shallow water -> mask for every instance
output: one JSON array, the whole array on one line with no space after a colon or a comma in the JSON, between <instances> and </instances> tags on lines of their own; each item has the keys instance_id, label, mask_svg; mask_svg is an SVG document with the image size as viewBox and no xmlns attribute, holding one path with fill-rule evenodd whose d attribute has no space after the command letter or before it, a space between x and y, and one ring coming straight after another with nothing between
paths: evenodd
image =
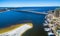
<instances>
[{"instance_id":1,"label":"shallow water","mask_svg":"<svg viewBox=\"0 0 60 36\"><path fill-rule=\"evenodd\" d=\"M18 23L23 23L24 20L30 20L33 24L34 28L33 26L33 29L31 29L24 33L23 36L47 36L47 34L43 29L43 25L45 18L44 19L45 15L41 14L37 14L29 13L20 12L16 12L16 10L25 10L30 9L28 10L35 9L33 11L45 12L49 10L53 10L58 7L21 7L23 8L19 8L15 10L8 11L1 13L0 14L0 28L8 27L9 26L14 25Z\"/></svg>"}]
</instances>

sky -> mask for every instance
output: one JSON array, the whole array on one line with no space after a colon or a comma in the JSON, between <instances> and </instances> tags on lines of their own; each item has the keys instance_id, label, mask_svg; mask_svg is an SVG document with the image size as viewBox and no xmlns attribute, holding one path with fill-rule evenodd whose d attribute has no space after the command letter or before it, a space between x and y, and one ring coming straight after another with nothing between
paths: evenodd
<instances>
[{"instance_id":1,"label":"sky","mask_svg":"<svg viewBox=\"0 0 60 36\"><path fill-rule=\"evenodd\" d=\"M34 7L47 6L60 6L60 0L0 0L0 7Z\"/></svg>"}]
</instances>

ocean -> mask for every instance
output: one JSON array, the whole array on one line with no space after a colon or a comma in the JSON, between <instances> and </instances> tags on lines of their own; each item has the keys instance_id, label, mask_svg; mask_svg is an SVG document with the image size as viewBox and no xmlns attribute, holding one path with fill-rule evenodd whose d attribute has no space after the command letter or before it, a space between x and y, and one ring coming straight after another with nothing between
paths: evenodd
<instances>
[{"instance_id":1,"label":"ocean","mask_svg":"<svg viewBox=\"0 0 60 36\"><path fill-rule=\"evenodd\" d=\"M0 13L0 28L3 28L13 25L20 23L23 23L24 20L30 20L31 21L33 25L33 29L31 29L25 32L22 36L47 36L47 33L44 31L43 26L43 25L45 18L46 15L41 14L37 14L24 12L18 12L18 10L26 10L39 12L44 12L49 13L47 11L51 10L55 10L56 8L60 8L58 7L19 7L14 10L12 10ZM10 8L8 7L4 7L6 8ZM0 7L1 8L5 8L3 7Z\"/></svg>"}]
</instances>

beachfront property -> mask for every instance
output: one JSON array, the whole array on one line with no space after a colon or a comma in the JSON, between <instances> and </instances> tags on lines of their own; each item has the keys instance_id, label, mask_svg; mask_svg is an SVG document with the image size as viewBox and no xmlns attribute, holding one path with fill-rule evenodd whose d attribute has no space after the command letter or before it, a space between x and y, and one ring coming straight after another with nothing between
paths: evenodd
<instances>
[{"instance_id":1,"label":"beachfront property","mask_svg":"<svg viewBox=\"0 0 60 36\"><path fill-rule=\"evenodd\" d=\"M34 8L34 10L31 9L31 7L27 11L26 8L24 10L20 8L20 9L17 9L17 8L3 8L3 9L1 9L1 11L0 11L0 16L1 18L0 18L0 36L22 36L23 34L25 34L26 31L32 29L32 31L30 31L27 33L27 36L30 34L31 36L34 35L34 36L37 36L38 32L40 36L44 36L47 35L47 34L45 34L46 32L43 30L44 29L42 24L43 24L43 21L45 21L45 24L44 24L45 25L45 24L48 24L49 27L48 29L47 28L45 28L45 31L47 29L48 32L48 36L51 34L53 35L56 35L57 34L57 36L58 36L59 30L58 31L56 31L56 28L57 26L55 24L52 24L53 22L52 21L54 21L55 22L56 18L58 22L58 19L59 19L60 15L59 15L59 12L57 13L57 11L56 10L50 10L50 8L49 9L46 9L46 8L45 9L40 7L39 9L36 9ZM29 21L27 21L27 20L31 20L31 22L30 23L28 23ZM46 15L46 21L45 21L44 17L45 18L45 15ZM51 32L48 31L53 31L54 33L52 34ZM21 24L21 21L22 21L22 24ZM48 13L46 13L48 11ZM54 27L52 28L52 26ZM45 35L43 35L44 33ZM26 36L26 35L23 35ZM26 20L24 21L24 20ZM41 21L41 20L43 20ZM46 22L46 21L48 21ZM26 22L24 23L24 22ZM47 22L49 22L47 23ZM37 29L39 29L37 30ZM30 33L28 34L28 33ZM41 33L43 33L41 34ZM55 9L55 8L54 8ZM58 9L57 9L58 10ZM60 20L59 20L60 21ZM33 24L32 24L33 23Z\"/></svg>"},{"instance_id":2,"label":"beachfront property","mask_svg":"<svg viewBox=\"0 0 60 36\"><path fill-rule=\"evenodd\" d=\"M48 15L46 15L46 21L48 22L46 26L47 26L51 29L47 32L51 32L54 33L55 36L60 36L60 8L55 9L53 12L53 10L51 11L49 11Z\"/></svg>"}]
</instances>

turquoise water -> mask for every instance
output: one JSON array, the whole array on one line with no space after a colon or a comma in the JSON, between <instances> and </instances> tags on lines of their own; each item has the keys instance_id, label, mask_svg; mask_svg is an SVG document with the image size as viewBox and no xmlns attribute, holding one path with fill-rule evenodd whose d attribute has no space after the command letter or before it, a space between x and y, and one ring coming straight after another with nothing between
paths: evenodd
<instances>
[{"instance_id":1,"label":"turquoise water","mask_svg":"<svg viewBox=\"0 0 60 36\"><path fill-rule=\"evenodd\" d=\"M28 13L26 12L27 13L23 12L18 12L15 10L29 10L36 11L49 13L46 11L57 9L55 8L60 8L58 7L20 7L22 8L18 8L14 10L4 12L0 13L0 28L4 28L9 26L14 25L18 23L23 23L24 19L26 21L27 20L31 21L32 22L34 27L32 27L34 28L28 31L27 30L27 34L26 32L23 36L36 36L38 35L41 36L39 35L43 36L43 34L46 35L46 31L45 33L43 29L43 25L45 18L44 19L45 15L41 14ZM27 21L27 22L28 22L29 21Z\"/></svg>"}]
</instances>

